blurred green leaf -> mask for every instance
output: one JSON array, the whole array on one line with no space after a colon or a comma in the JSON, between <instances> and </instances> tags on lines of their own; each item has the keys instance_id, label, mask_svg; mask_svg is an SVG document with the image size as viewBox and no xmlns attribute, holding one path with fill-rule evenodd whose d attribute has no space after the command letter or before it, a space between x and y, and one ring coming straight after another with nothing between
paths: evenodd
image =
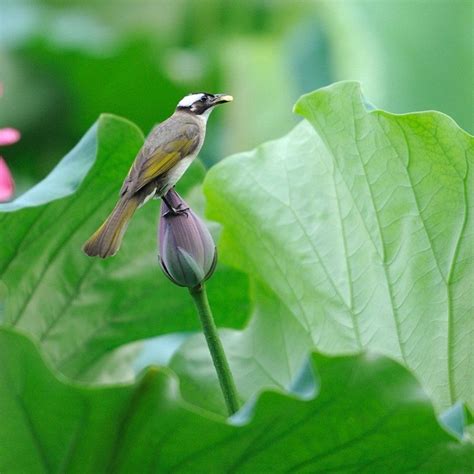
<instances>
[{"instance_id":1,"label":"blurred green leaf","mask_svg":"<svg viewBox=\"0 0 474 474\"><path fill-rule=\"evenodd\" d=\"M358 84L346 81L305 96L297 103L296 110L307 119L282 139L265 144L253 151L228 158L213 168L207 176L205 189L209 202L209 216L224 225L219 252L226 261L260 281L277 300L271 304L282 309L257 312L249 328L233 337L240 338L236 355L232 353L232 343L228 343L231 358L251 358L240 373L234 361L237 379L248 377L255 360L265 367L253 371L270 373L276 385L286 386L286 365L275 361L287 358L291 367L313 346L328 353L344 353L370 349L394 358L413 371L440 411L461 399L474 409L473 347L473 267L472 182L473 140L448 117L436 112L400 115L365 109ZM185 380L197 371L192 351L175 357L176 369ZM180 351L189 351L194 339L190 340ZM246 383L240 382L241 393L247 393ZM257 335L252 327L265 327Z\"/></svg>"},{"instance_id":2,"label":"blurred green leaf","mask_svg":"<svg viewBox=\"0 0 474 474\"><path fill-rule=\"evenodd\" d=\"M143 141L143 136L139 129L127 120L105 114L45 180L12 203L0 205L0 227L7 230L0 235L0 276L9 291L2 323L21 329L38 341L54 366L68 376L88 379L87 370L104 354L125 343L166 333L199 329L199 323L187 292L169 283L158 267L156 241L157 203L150 203L137 212L126 235L123 247L117 256L106 261L86 257L81 251L82 244L112 209L122 182ZM247 279L244 275L221 264L209 286L218 324L233 327L240 326L248 315ZM185 194L199 185L205 171L197 161L179 184L179 190Z\"/></svg>"},{"instance_id":3,"label":"blurred green leaf","mask_svg":"<svg viewBox=\"0 0 474 474\"><path fill-rule=\"evenodd\" d=\"M333 358L313 354L312 364L317 366L321 381L321 391L316 398L304 402L272 391L262 394L253 409L253 419L243 414L238 417L244 425L236 426L192 408L181 401L176 380L166 370L150 368L135 384L97 388L70 385L54 377L45 365L31 342L13 331L0 328L0 411L7 414L0 425L0 471L9 473L100 472L248 472L384 472L388 473L427 472L465 473L472 470L473 446L456 440L438 425L431 406L414 379L407 371L389 359L361 356Z\"/></svg>"},{"instance_id":4,"label":"blurred green leaf","mask_svg":"<svg viewBox=\"0 0 474 474\"><path fill-rule=\"evenodd\" d=\"M275 138L286 132L297 121L288 113L298 93L293 92L289 66L283 59L280 53L281 45L275 46L275 40L270 37L259 36L245 40L228 40L221 61L226 72L226 80L227 86L235 98L234 104L227 109L226 124L221 133L225 138L225 149L228 154L254 147L263 141Z\"/></svg>"},{"instance_id":5,"label":"blurred green leaf","mask_svg":"<svg viewBox=\"0 0 474 474\"><path fill-rule=\"evenodd\" d=\"M438 110L448 114L470 133L474 133L474 97L472 90L474 75L472 45L472 2L462 0L425 2L421 1L404 2L400 1L390 2L359 0L355 2L322 2L320 16L325 19L331 43L331 55L335 78L359 80L364 84L364 89L372 101L379 106L395 112L404 112L408 110Z\"/></svg>"}]
</instances>

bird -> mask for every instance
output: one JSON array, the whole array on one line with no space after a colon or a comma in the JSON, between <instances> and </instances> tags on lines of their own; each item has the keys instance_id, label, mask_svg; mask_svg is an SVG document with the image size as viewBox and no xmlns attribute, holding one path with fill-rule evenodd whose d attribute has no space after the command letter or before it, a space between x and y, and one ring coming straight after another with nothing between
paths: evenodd
<instances>
[{"instance_id":1,"label":"bird","mask_svg":"<svg viewBox=\"0 0 474 474\"><path fill-rule=\"evenodd\" d=\"M87 241L82 248L85 254L92 257L96 256L104 259L115 255L119 249L128 225L136 210L152 198L160 198L164 200L171 214L185 213L187 209L175 209L166 199L166 193L178 182L199 152L204 142L208 117L215 107L233 100L232 95L200 92L189 94L179 101L174 112L170 117L153 128L136 157L122 185L117 203L107 219Z\"/></svg>"}]
</instances>

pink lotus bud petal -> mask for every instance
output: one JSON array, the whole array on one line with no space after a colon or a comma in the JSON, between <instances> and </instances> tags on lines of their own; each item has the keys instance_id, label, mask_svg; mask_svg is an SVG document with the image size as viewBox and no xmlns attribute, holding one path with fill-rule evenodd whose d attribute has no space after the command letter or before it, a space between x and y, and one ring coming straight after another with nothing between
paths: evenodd
<instances>
[{"instance_id":1,"label":"pink lotus bud petal","mask_svg":"<svg viewBox=\"0 0 474 474\"><path fill-rule=\"evenodd\" d=\"M14 190L14 182L10 172L4 160L0 156L0 203L9 200L13 196Z\"/></svg>"},{"instance_id":2,"label":"pink lotus bud petal","mask_svg":"<svg viewBox=\"0 0 474 474\"><path fill-rule=\"evenodd\" d=\"M10 145L15 143L20 140L20 136L21 136L19 131L13 128L4 128L0 129L0 146Z\"/></svg>"},{"instance_id":3,"label":"pink lotus bud petal","mask_svg":"<svg viewBox=\"0 0 474 474\"><path fill-rule=\"evenodd\" d=\"M177 215L170 214L166 204L162 202L159 230L160 263L165 274L177 285L193 288L206 280L213 274L217 259L215 244L204 222L194 213L174 190L170 190L165 197L175 209L187 209L186 211Z\"/></svg>"}]
</instances>

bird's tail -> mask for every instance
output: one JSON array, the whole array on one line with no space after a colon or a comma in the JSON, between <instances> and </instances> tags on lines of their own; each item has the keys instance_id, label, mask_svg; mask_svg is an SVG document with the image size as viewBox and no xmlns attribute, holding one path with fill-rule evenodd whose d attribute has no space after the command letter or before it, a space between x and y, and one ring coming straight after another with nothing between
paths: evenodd
<instances>
[{"instance_id":1,"label":"bird's tail","mask_svg":"<svg viewBox=\"0 0 474 474\"><path fill-rule=\"evenodd\" d=\"M89 256L98 256L101 258L106 258L115 255L119 249L124 235L130 220L140 203L139 199L134 196L130 198L122 197L106 220L99 228L87 241L83 247L84 253Z\"/></svg>"}]
</instances>

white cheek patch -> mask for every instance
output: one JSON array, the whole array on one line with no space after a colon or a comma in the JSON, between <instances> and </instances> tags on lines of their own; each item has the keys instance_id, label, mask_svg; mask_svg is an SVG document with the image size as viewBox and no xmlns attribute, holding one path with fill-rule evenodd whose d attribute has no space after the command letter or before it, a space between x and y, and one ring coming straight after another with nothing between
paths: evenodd
<instances>
[{"instance_id":1,"label":"white cheek patch","mask_svg":"<svg viewBox=\"0 0 474 474\"><path fill-rule=\"evenodd\" d=\"M192 94L184 97L178 104L178 106L185 107L189 107L195 102L201 99L201 98L205 95L201 93L199 94Z\"/></svg>"}]
</instances>

